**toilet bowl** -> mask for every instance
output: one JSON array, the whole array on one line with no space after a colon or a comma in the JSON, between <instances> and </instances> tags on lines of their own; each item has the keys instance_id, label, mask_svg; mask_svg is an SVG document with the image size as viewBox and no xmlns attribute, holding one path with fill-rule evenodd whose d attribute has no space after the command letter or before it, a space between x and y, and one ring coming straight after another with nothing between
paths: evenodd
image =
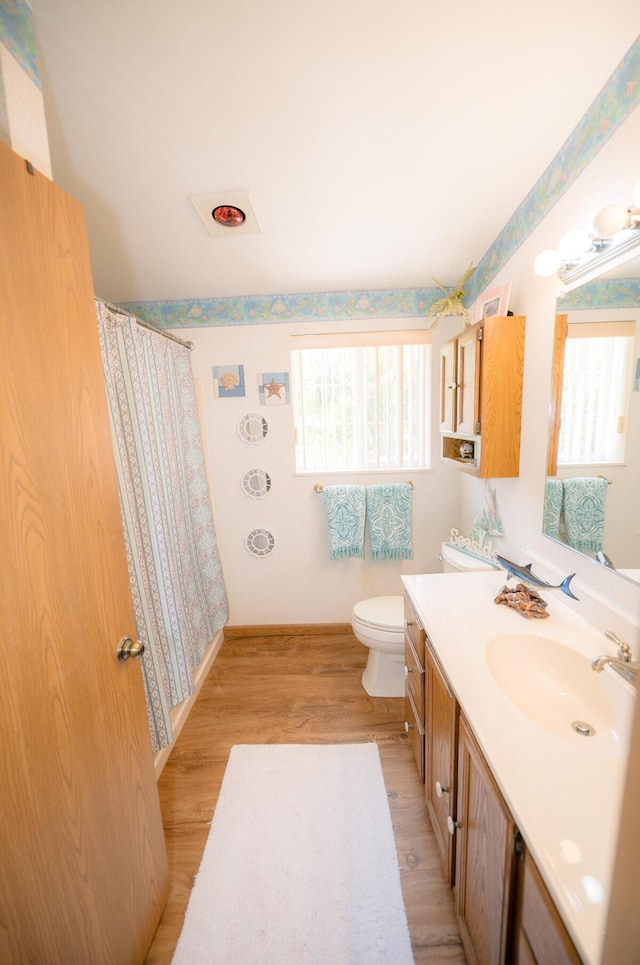
<instances>
[{"instance_id":1,"label":"toilet bowl","mask_svg":"<svg viewBox=\"0 0 640 965\"><path fill-rule=\"evenodd\" d=\"M354 636L370 650L362 679L362 686L371 697L403 697L405 692L404 623L404 601L402 595L374 597L360 602L353 607L351 623ZM440 550L443 572L458 572L495 569L492 563L443 543Z\"/></svg>"},{"instance_id":2,"label":"toilet bowl","mask_svg":"<svg viewBox=\"0 0 640 965\"><path fill-rule=\"evenodd\" d=\"M365 690L370 696L383 697L404 697L404 604L402 595L370 598L356 604L353 609L351 621L353 632L357 639L369 649L367 664L362 676L362 683Z\"/></svg>"}]
</instances>

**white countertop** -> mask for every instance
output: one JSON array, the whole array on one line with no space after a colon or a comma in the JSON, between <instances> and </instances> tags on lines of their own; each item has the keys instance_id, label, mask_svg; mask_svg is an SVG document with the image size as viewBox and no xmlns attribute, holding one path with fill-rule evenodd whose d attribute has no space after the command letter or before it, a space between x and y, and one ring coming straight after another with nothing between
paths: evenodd
<instances>
[{"instance_id":1,"label":"white countertop","mask_svg":"<svg viewBox=\"0 0 640 965\"><path fill-rule=\"evenodd\" d=\"M560 591L540 591L548 606L548 619L526 619L513 609L493 602L506 580L505 571L486 573L440 573L402 577L403 585L432 642L459 703L468 720L515 821L537 865L580 954L588 965L597 965L601 956L625 774L627 745L621 746L617 754L603 747L598 735L586 738L570 730L565 737L547 731L518 708L495 681L485 658L486 645L493 637L504 634L527 634L550 638L591 658L616 650L606 638L562 603ZM633 708L633 688L615 674L620 686L621 705L629 705L629 733Z\"/></svg>"}]
</instances>

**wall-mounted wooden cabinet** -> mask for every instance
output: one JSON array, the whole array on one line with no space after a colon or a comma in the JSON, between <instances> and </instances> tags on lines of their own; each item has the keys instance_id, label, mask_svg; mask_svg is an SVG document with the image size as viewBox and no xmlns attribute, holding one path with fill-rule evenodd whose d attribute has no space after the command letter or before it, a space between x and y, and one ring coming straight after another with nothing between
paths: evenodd
<instances>
[{"instance_id":1,"label":"wall-mounted wooden cabinet","mask_svg":"<svg viewBox=\"0 0 640 965\"><path fill-rule=\"evenodd\" d=\"M476 476L497 478L518 476L519 468L525 329L526 319L521 316L488 317L442 345L440 360L440 414L441 454L444 461Z\"/></svg>"}]
</instances>

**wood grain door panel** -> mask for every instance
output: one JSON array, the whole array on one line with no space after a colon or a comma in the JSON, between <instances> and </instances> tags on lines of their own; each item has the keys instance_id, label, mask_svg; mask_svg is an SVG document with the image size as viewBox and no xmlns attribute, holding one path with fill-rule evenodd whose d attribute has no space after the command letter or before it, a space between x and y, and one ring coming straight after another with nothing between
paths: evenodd
<instances>
[{"instance_id":1,"label":"wood grain door panel","mask_svg":"<svg viewBox=\"0 0 640 965\"><path fill-rule=\"evenodd\" d=\"M3 671L0 755L0 959L3 963L130 964L142 961L160 916L167 892L167 864L139 664L115 659L119 639L135 631L96 322L89 258L82 208L42 175L28 172L25 161L0 144L0 459L0 516L2 625L0 655Z\"/></svg>"}]
</instances>

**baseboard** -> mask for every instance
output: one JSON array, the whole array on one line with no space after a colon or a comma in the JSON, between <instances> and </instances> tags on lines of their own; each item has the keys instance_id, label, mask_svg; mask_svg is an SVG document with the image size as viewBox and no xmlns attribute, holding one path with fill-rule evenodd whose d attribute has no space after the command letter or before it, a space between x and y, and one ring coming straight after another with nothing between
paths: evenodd
<instances>
[{"instance_id":1,"label":"baseboard","mask_svg":"<svg viewBox=\"0 0 640 965\"><path fill-rule=\"evenodd\" d=\"M225 627L225 639L238 639L253 636L281 636L285 635L292 636L304 636L326 634L339 634L351 631L351 623L332 623L330 624L322 624L266 625Z\"/></svg>"},{"instance_id":2,"label":"baseboard","mask_svg":"<svg viewBox=\"0 0 640 965\"><path fill-rule=\"evenodd\" d=\"M158 780L175 744L176 740L180 733L192 709L202 684L222 646L227 632L222 628L214 636L210 642L200 663L196 670L194 677L194 688L192 694L184 701L172 708L170 715L173 737L172 743L155 754L154 761L156 780Z\"/></svg>"}]
</instances>

